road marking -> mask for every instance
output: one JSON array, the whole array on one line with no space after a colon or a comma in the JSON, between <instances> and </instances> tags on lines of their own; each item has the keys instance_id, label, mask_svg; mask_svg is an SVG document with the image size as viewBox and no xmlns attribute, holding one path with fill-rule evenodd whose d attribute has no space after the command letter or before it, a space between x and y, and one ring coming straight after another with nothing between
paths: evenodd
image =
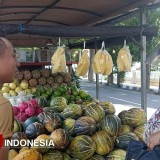
<instances>
[{"instance_id":1,"label":"road marking","mask_svg":"<svg viewBox=\"0 0 160 160\"><path fill-rule=\"evenodd\" d=\"M125 102L138 105L141 106L141 104L132 102L130 101L125 100L113 97L109 97L109 98L114 99Z\"/></svg>"}]
</instances>

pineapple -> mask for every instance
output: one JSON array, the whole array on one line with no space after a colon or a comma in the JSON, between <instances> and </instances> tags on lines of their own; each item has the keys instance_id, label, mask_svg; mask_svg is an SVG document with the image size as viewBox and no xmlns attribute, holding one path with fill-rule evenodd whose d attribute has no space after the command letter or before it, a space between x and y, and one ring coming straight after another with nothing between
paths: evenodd
<instances>
[{"instance_id":1,"label":"pineapple","mask_svg":"<svg viewBox=\"0 0 160 160\"><path fill-rule=\"evenodd\" d=\"M63 76L59 74L60 75L58 75L54 78L56 83L60 83L59 84L63 83Z\"/></svg>"},{"instance_id":2,"label":"pineapple","mask_svg":"<svg viewBox=\"0 0 160 160\"><path fill-rule=\"evenodd\" d=\"M67 83L71 81L71 77L69 73L64 73L63 76L63 80L66 84Z\"/></svg>"},{"instance_id":3,"label":"pineapple","mask_svg":"<svg viewBox=\"0 0 160 160\"><path fill-rule=\"evenodd\" d=\"M30 80L32 77L31 72L26 70L26 71L23 72L24 76L25 81L26 80Z\"/></svg>"},{"instance_id":4,"label":"pineapple","mask_svg":"<svg viewBox=\"0 0 160 160\"><path fill-rule=\"evenodd\" d=\"M44 87L48 89L48 88L52 87L48 84L45 84Z\"/></svg>"},{"instance_id":5,"label":"pineapple","mask_svg":"<svg viewBox=\"0 0 160 160\"><path fill-rule=\"evenodd\" d=\"M41 85L45 85L46 83L46 78L44 77L42 77L38 79L38 84Z\"/></svg>"},{"instance_id":6,"label":"pineapple","mask_svg":"<svg viewBox=\"0 0 160 160\"><path fill-rule=\"evenodd\" d=\"M23 80L23 76L24 77L22 72L17 71L15 77L18 81L19 81Z\"/></svg>"},{"instance_id":7,"label":"pineapple","mask_svg":"<svg viewBox=\"0 0 160 160\"><path fill-rule=\"evenodd\" d=\"M29 85L32 87L36 87L38 83L37 80L32 78L32 79L29 80Z\"/></svg>"},{"instance_id":8,"label":"pineapple","mask_svg":"<svg viewBox=\"0 0 160 160\"><path fill-rule=\"evenodd\" d=\"M41 76L41 74L39 70L33 70L32 73L32 77L35 79L39 79Z\"/></svg>"},{"instance_id":9,"label":"pineapple","mask_svg":"<svg viewBox=\"0 0 160 160\"><path fill-rule=\"evenodd\" d=\"M41 72L42 77L45 77L46 78L50 76L51 70L47 69L42 69Z\"/></svg>"},{"instance_id":10,"label":"pineapple","mask_svg":"<svg viewBox=\"0 0 160 160\"><path fill-rule=\"evenodd\" d=\"M47 83L50 84L54 83L54 78L50 76L47 78Z\"/></svg>"},{"instance_id":11,"label":"pineapple","mask_svg":"<svg viewBox=\"0 0 160 160\"><path fill-rule=\"evenodd\" d=\"M55 89L60 85L57 83L52 83L51 86L54 90Z\"/></svg>"}]
</instances>

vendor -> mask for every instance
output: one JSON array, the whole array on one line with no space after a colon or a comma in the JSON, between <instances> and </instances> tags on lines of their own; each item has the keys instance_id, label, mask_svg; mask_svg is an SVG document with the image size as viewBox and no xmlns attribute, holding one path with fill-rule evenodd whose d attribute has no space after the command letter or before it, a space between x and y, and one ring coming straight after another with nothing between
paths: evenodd
<instances>
[{"instance_id":1,"label":"vendor","mask_svg":"<svg viewBox=\"0 0 160 160\"><path fill-rule=\"evenodd\" d=\"M14 51L13 44L12 46L11 42L4 38L0 37L0 88L2 88L3 84L6 83L10 83L14 81L16 70L17 72L17 67L20 66L19 62L17 62L16 54ZM2 134L4 139L8 139L11 138L13 132L13 128L14 116L12 111L12 107L9 101L6 99L1 95L0 96L0 134ZM0 160L8 160L8 154L9 148L3 147L0 150Z\"/></svg>"}]
</instances>

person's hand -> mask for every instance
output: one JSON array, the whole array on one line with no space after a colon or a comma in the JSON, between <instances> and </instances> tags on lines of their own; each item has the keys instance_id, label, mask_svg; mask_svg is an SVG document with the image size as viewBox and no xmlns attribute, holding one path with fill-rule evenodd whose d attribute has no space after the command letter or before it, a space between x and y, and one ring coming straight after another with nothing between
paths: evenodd
<instances>
[{"instance_id":1,"label":"person's hand","mask_svg":"<svg viewBox=\"0 0 160 160\"><path fill-rule=\"evenodd\" d=\"M151 135L148 140L147 143L147 147L148 145L149 150L153 150L155 146L160 145L160 131L152 134Z\"/></svg>"}]
</instances>

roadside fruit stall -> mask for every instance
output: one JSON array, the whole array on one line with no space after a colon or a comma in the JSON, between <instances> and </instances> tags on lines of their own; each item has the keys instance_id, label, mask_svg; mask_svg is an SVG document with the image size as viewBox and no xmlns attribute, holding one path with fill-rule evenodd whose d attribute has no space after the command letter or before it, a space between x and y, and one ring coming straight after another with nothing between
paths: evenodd
<instances>
[{"instance_id":1,"label":"roadside fruit stall","mask_svg":"<svg viewBox=\"0 0 160 160\"><path fill-rule=\"evenodd\" d=\"M146 111L140 108L134 108L122 111L115 116L116 110L113 103L106 101L102 102L94 98L86 91L81 89L73 78L71 74L66 72L66 65L65 52L64 48L59 45L56 50L51 59L51 69L44 69L22 70L17 72L14 82L10 83L5 83L2 88L1 93L4 97L9 99L13 107L14 117L14 133L11 138L10 143L9 160L105 160L125 160L127 148L130 141L134 140L143 141L143 134L145 126L147 120ZM62 0L58 0L51 2L49 0L43 1L40 0L38 5L30 0L26 1L15 0L14 3L11 1L5 1L1 3L1 23L8 23L6 24L0 24L0 36L7 36L15 46L46 46L48 42L55 46L57 45L57 41L52 37L83 38L87 38L95 41L110 38L116 38L111 40L115 42L117 38L122 40L115 43L120 45L126 38L136 42L137 38L143 40L141 45L143 55L142 60L142 65L145 66L145 61L146 52L145 48L146 36L151 37L157 33L157 28L153 26L145 26L144 16L142 20L143 26L107 26L103 24L110 24L110 20L115 20L126 16L135 11L140 11L143 5L147 6L151 6L152 2L147 1L132 0L132 2L122 1L117 0L108 2L104 1L97 2L96 0L88 1L76 1L71 0L67 1ZM93 69L95 74L109 75L112 71L113 65L112 57L102 42L102 47L96 53L93 60ZM132 57L128 47L125 42L123 47L118 54L117 65L119 71L127 71L131 69ZM88 71L91 62L87 51L84 46L82 56L78 64L76 72L76 76L84 76ZM145 67L143 69L143 82L145 81ZM145 93L143 92L142 97L144 103L145 99ZM153 5L159 2L153 0ZM144 91L146 86L144 82L143 87ZM141 105L145 109L145 103ZM6 13L8 9L11 13ZM145 12L142 12L143 17Z\"/></svg>"}]
</instances>

